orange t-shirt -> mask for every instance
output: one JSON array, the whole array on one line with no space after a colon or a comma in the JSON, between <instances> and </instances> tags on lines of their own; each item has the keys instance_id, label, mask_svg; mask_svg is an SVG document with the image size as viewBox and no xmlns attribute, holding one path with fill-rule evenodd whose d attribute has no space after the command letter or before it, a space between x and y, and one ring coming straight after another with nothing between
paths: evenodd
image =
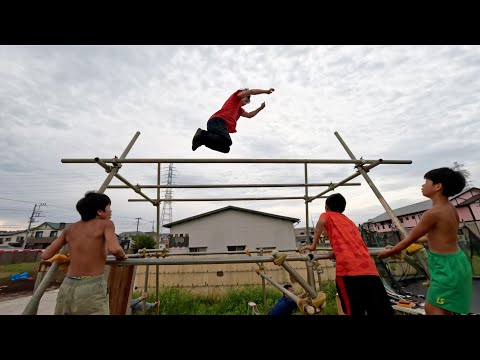
<instances>
[{"instance_id":1,"label":"orange t-shirt","mask_svg":"<svg viewBox=\"0 0 480 360\"><path fill-rule=\"evenodd\" d=\"M320 218L325 219L325 231L326 231L335 256L336 264L336 276L378 275L378 271L372 259L356 225L347 217L341 213L329 211L320 215Z\"/></svg>"}]
</instances>

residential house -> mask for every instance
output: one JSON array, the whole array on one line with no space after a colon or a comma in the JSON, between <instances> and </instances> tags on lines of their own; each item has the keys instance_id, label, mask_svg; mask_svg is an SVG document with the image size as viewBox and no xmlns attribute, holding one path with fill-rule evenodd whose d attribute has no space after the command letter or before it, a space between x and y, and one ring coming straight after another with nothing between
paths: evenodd
<instances>
[{"instance_id":1,"label":"residential house","mask_svg":"<svg viewBox=\"0 0 480 360\"><path fill-rule=\"evenodd\" d=\"M204 252L217 252L242 251L246 249L255 250L262 248L267 249L289 250L295 248L296 244L293 224L299 221L299 219L232 206L228 206L219 209L187 218L167 224L162 225L170 230L169 249L171 253Z\"/></svg>"},{"instance_id":2,"label":"residential house","mask_svg":"<svg viewBox=\"0 0 480 360\"><path fill-rule=\"evenodd\" d=\"M307 244L306 227L298 227L294 229L294 230L296 242L296 247L303 246ZM315 228L313 227L309 227L309 240L310 240L309 244L313 241L313 237Z\"/></svg>"},{"instance_id":3,"label":"residential house","mask_svg":"<svg viewBox=\"0 0 480 360\"><path fill-rule=\"evenodd\" d=\"M55 238L59 236L64 229L70 224L61 222L61 223L45 222L29 230L27 236L27 230L22 230L0 233L0 249L3 247L15 247L21 249L45 249Z\"/></svg>"},{"instance_id":4,"label":"residential house","mask_svg":"<svg viewBox=\"0 0 480 360\"><path fill-rule=\"evenodd\" d=\"M44 249L54 241L71 223L59 222L61 223L45 222L38 226L33 228L29 230L28 238L26 235L26 242L24 248L27 249Z\"/></svg>"},{"instance_id":5,"label":"residential house","mask_svg":"<svg viewBox=\"0 0 480 360\"><path fill-rule=\"evenodd\" d=\"M454 196L449 199L452 204L456 207L459 217L462 226L466 226L478 237L480 237L480 189L475 187L471 187ZM430 199L421 202L395 209L393 211L407 232L414 228L419 221L424 212L431 208L432 204ZM398 231L386 212L374 218L370 219L362 225L363 229L368 230L371 232L386 233Z\"/></svg>"},{"instance_id":6,"label":"residential house","mask_svg":"<svg viewBox=\"0 0 480 360\"><path fill-rule=\"evenodd\" d=\"M18 248L23 247L26 235L26 231L24 230L20 230L18 231L8 231L0 232L0 250L2 249L9 248L13 248L11 247Z\"/></svg>"}]
</instances>

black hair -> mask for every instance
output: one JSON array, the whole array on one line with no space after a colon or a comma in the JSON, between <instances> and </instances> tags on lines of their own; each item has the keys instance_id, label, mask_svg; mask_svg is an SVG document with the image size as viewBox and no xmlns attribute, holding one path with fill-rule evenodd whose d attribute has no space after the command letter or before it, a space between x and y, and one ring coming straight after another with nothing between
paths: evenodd
<instances>
[{"instance_id":1,"label":"black hair","mask_svg":"<svg viewBox=\"0 0 480 360\"><path fill-rule=\"evenodd\" d=\"M424 176L425 179L430 180L435 184L439 184L439 183L443 185L442 194L448 197L452 196L458 193L463 190L466 184L466 180L464 175L460 171L456 171L450 168L443 167L428 171Z\"/></svg>"},{"instance_id":2,"label":"black hair","mask_svg":"<svg viewBox=\"0 0 480 360\"><path fill-rule=\"evenodd\" d=\"M290 284L287 284L283 285L284 288L288 290L288 289L292 288L292 285Z\"/></svg>"},{"instance_id":3,"label":"black hair","mask_svg":"<svg viewBox=\"0 0 480 360\"><path fill-rule=\"evenodd\" d=\"M330 209L330 211L341 213L345 210L346 205L346 201L344 197L339 193L335 193L327 197L325 205Z\"/></svg>"},{"instance_id":4,"label":"black hair","mask_svg":"<svg viewBox=\"0 0 480 360\"><path fill-rule=\"evenodd\" d=\"M250 90L249 89L249 88L243 88L242 91ZM246 99L250 100L251 95L249 95L245 97L248 98Z\"/></svg>"},{"instance_id":5,"label":"black hair","mask_svg":"<svg viewBox=\"0 0 480 360\"><path fill-rule=\"evenodd\" d=\"M106 207L111 204L111 200L108 196L104 194L99 193L93 192L87 192L84 197L77 202L76 207L77 211L80 213L82 221L87 221L96 218L98 210L105 211Z\"/></svg>"}]
</instances>

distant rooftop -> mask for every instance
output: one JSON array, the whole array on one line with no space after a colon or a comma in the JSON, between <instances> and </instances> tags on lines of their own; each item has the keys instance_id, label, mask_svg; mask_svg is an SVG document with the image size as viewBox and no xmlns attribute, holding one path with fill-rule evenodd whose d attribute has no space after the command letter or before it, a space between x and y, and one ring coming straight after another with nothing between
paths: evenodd
<instances>
[{"instance_id":1,"label":"distant rooftop","mask_svg":"<svg viewBox=\"0 0 480 360\"><path fill-rule=\"evenodd\" d=\"M432 204L431 199L425 201L395 209L392 210L397 217L411 214L423 212L431 208ZM385 212L380 215L374 218L367 220L368 223L374 223L382 221L390 220L389 215Z\"/></svg>"},{"instance_id":2,"label":"distant rooftop","mask_svg":"<svg viewBox=\"0 0 480 360\"><path fill-rule=\"evenodd\" d=\"M229 206L222 208L201 214L180 220L168 224L164 224L163 227L170 228L171 226L186 222L204 217L217 213L229 210L235 210L254 214L259 215L270 217L277 218L294 222L298 222L299 219L287 217L279 215L268 213L253 210L232 206Z\"/></svg>"}]
</instances>

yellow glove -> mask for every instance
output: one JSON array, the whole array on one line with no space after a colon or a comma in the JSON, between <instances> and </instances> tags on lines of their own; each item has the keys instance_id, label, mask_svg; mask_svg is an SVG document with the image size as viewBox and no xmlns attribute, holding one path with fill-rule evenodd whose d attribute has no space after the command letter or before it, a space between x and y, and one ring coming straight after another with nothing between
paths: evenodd
<instances>
[{"instance_id":1,"label":"yellow glove","mask_svg":"<svg viewBox=\"0 0 480 360\"><path fill-rule=\"evenodd\" d=\"M67 269L70 262L69 254L56 254L51 258L46 261L52 263L56 262L59 263L61 263L60 264L59 268L63 270Z\"/></svg>"},{"instance_id":2,"label":"yellow glove","mask_svg":"<svg viewBox=\"0 0 480 360\"><path fill-rule=\"evenodd\" d=\"M413 243L406 248L407 254L412 255L424 248L423 245L418 244L414 243Z\"/></svg>"}]
</instances>

